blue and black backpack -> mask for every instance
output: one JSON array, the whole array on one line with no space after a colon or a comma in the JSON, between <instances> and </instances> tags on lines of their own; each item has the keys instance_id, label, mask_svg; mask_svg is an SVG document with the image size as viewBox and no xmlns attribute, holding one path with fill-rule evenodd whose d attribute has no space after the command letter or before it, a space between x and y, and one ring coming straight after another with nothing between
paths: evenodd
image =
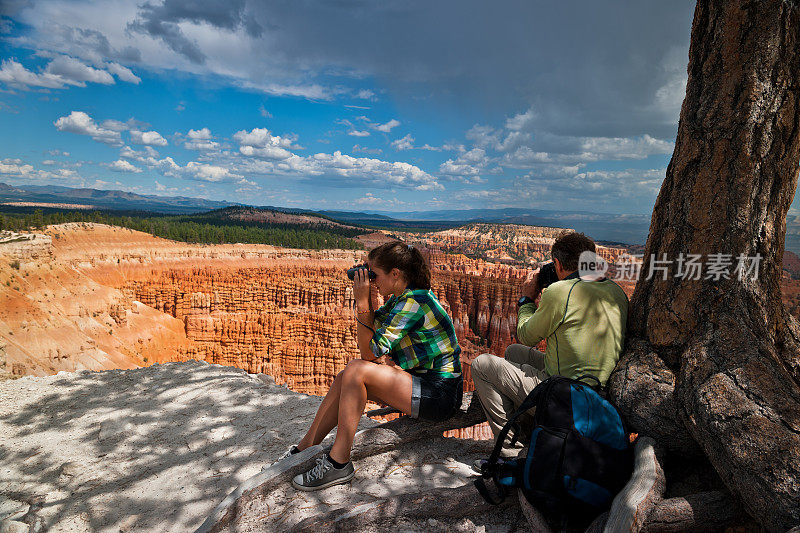
<instances>
[{"instance_id":1,"label":"blue and black backpack","mask_svg":"<svg viewBox=\"0 0 800 533\"><path fill-rule=\"evenodd\" d=\"M481 477L475 480L476 488L488 503L498 504L504 500L510 488L517 487L536 508L553 516L577 515L594 516L609 508L614 497L628 481L633 469L633 456L626 429L616 408L595 389L580 380L588 378L596 380L598 390L601 384L596 377L588 374L575 379L553 375L537 385L511 417L499 434L489 460L482 465ZM517 419L534 406L535 410L530 443L526 457L505 461L499 458L502 445L511 430L514 443L518 440L522 430ZM487 480L493 481L496 488L493 494L487 487Z\"/></svg>"}]
</instances>

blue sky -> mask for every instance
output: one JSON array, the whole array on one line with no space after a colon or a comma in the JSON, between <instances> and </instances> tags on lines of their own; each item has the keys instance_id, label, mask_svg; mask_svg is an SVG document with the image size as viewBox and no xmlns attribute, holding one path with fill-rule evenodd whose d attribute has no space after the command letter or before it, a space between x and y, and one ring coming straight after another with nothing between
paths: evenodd
<instances>
[{"instance_id":1,"label":"blue sky","mask_svg":"<svg viewBox=\"0 0 800 533\"><path fill-rule=\"evenodd\" d=\"M497 4L477 1L401 2L292 0L284 2L157 0L145 1L5 0L0 7L0 181L18 185L45 184L125 190L143 194L195 196L258 205L379 211L519 207L650 214L671 155L685 86L693 2L542 2L529 0Z\"/></svg>"}]
</instances>

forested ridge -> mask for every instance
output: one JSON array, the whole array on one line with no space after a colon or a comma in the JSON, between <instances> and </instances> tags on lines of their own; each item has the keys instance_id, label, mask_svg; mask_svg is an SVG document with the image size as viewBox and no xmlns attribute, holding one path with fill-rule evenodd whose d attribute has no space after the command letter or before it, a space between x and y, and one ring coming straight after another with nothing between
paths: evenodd
<instances>
[{"instance_id":1,"label":"forested ridge","mask_svg":"<svg viewBox=\"0 0 800 533\"><path fill-rule=\"evenodd\" d=\"M356 228L335 227L330 225L267 223L235 221L214 214L166 215L149 214L141 212L89 211L79 210L48 210L46 214L42 209L26 210L17 208L13 211L0 212L0 230L23 231L31 229L41 229L48 225L70 222L93 222L123 227L148 233L160 237L183 242L212 244L237 243L265 244L284 247L310 249L363 249L363 245L351 238L367 231Z\"/></svg>"}]
</instances>

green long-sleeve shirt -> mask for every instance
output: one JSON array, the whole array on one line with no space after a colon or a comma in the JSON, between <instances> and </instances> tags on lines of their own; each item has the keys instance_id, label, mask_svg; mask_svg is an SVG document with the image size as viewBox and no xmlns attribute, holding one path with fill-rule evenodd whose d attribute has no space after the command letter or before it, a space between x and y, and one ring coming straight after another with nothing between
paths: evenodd
<instances>
[{"instance_id":1,"label":"green long-sleeve shirt","mask_svg":"<svg viewBox=\"0 0 800 533\"><path fill-rule=\"evenodd\" d=\"M586 373L594 374L604 386L618 361L623 347L628 309L628 299L621 287L611 280L595 281L585 281L573 278L555 282L543 291L538 309L534 303L522 305L518 313L517 338L523 345L534 346L541 340L546 338L545 369L548 375L559 375L574 378Z\"/></svg>"}]
</instances>

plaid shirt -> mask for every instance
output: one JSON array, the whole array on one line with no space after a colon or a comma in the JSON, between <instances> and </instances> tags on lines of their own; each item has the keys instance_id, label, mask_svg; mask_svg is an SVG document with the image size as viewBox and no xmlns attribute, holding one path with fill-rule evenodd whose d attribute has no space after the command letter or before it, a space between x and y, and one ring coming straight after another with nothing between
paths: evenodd
<instances>
[{"instance_id":1,"label":"plaid shirt","mask_svg":"<svg viewBox=\"0 0 800 533\"><path fill-rule=\"evenodd\" d=\"M375 332L370 342L370 348L376 357L389 355L400 368L421 373L432 371L440 374L444 377L459 377L461 374L460 351L453 324L432 291L420 289L406 289L399 298L393 295L385 304L375 311Z\"/></svg>"}]
</instances>

